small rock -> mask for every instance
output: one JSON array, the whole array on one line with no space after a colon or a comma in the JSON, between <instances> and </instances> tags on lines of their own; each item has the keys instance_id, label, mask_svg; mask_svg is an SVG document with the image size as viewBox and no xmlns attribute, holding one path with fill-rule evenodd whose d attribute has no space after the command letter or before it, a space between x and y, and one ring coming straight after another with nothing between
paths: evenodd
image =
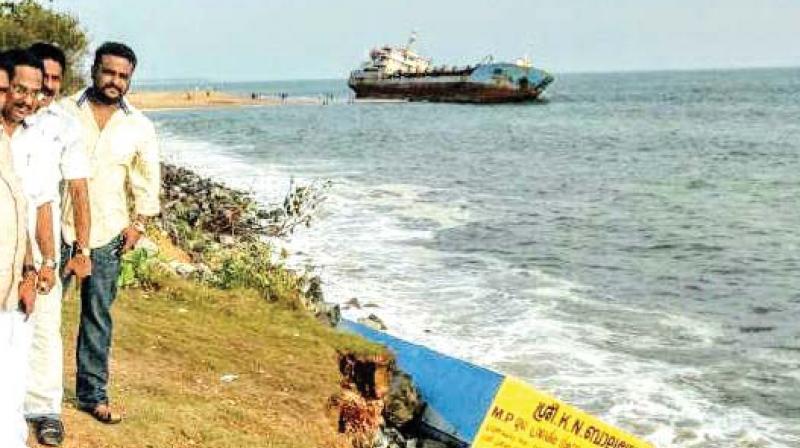
<instances>
[{"instance_id":1,"label":"small rock","mask_svg":"<svg viewBox=\"0 0 800 448\"><path fill-rule=\"evenodd\" d=\"M408 424L421 414L424 408L424 403L410 376L406 373L396 369L392 374L392 378L388 397L385 401L386 404L383 411L384 418L387 423L395 427L403 427Z\"/></svg>"},{"instance_id":2,"label":"small rock","mask_svg":"<svg viewBox=\"0 0 800 448\"><path fill-rule=\"evenodd\" d=\"M431 439L423 439L421 445L419 442L417 446L420 448L448 448L448 445L446 443Z\"/></svg>"},{"instance_id":3,"label":"small rock","mask_svg":"<svg viewBox=\"0 0 800 448\"><path fill-rule=\"evenodd\" d=\"M343 303L345 307L345 309L352 309L350 308L357 309L361 309L361 306L357 298L352 298Z\"/></svg>"},{"instance_id":4,"label":"small rock","mask_svg":"<svg viewBox=\"0 0 800 448\"><path fill-rule=\"evenodd\" d=\"M358 319L357 322L376 330L383 331L387 330L387 326L385 324L378 316L374 314L370 314L368 317L364 318L363 317Z\"/></svg>"},{"instance_id":5,"label":"small rock","mask_svg":"<svg viewBox=\"0 0 800 448\"><path fill-rule=\"evenodd\" d=\"M326 302L317 305L317 312L316 317L324 323L332 327L336 327L339 323L341 319L341 312L339 304L332 303Z\"/></svg>"},{"instance_id":6,"label":"small rock","mask_svg":"<svg viewBox=\"0 0 800 448\"><path fill-rule=\"evenodd\" d=\"M405 438L400 432L400 431L394 428L389 427L384 429L383 428L383 433L389 441L391 446L404 447L406 444Z\"/></svg>"},{"instance_id":7,"label":"small rock","mask_svg":"<svg viewBox=\"0 0 800 448\"><path fill-rule=\"evenodd\" d=\"M388 438L382 431L377 431L374 436L371 446L373 448L390 448L390 442Z\"/></svg>"},{"instance_id":8,"label":"small rock","mask_svg":"<svg viewBox=\"0 0 800 448\"><path fill-rule=\"evenodd\" d=\"M238 379L239 377L238 375L234 374L225 374L220 377L220 381L224 383L230 383Z\"/></svg>"},{"instance_id":9,"label":"small rock","mask_svg":"<svg viewBox=\"0 0 800 448\"><path fill-rule=\"evenodd\" d=\"M168 264L169 268L177 274L183 277L188 277L197 271L197 268L193 265L188 263L184 263L177 261L173 261Z\"/></svg>"},{"instance_id":10,"label":"small rock","mask_svg":"<svg viewBox=\"0 0 800 448\"><path fill-rule=\"evenodd\" d=\"M196 272L199 274L200 278L208 278L213 275L213 272L209 266L203 263L199 263L193 266L196 268Z\"/></svg>"},{"instance_id":11,"label":"small rock","mask_svg":"<svg viewBox=\"0 0 800 448\"><path fill-rule=\"evenodd\" d=\"M190 241L187 245L190 249L191 250L198 253L202 253L206 251L207 247L207 245L205 241L201 240L198 240L194 241Z\"/></svg>"},{"instance_id":12,"label":"small rock","mask_svg":"<svg viewBox=\"0 0 800 448\"><path fill-rule=\"evenodd\" d=\"M314 276L309 279L308 284L307 296L316 302L320 302L324 301L324 297L321 284L322 282L320 276Z\"/></svg>"},{"instance_id":13,"label":"small rock","mask_svg":"<svg viewBox=\"0 0 800 448\"><path fill-rule=\"evenodd\" d=\"M221 244L225 246L233 246L236 242L234 237L230 235L221 235L217 238Z\"/></svg>"},{"instance_id":14,"label":"small rock","mask_svg":"<svg viewBox=\"0 0 800 448\"><path fill-rule=\"evenodd\" d=\"M142 249L146 251L149 256L156 255L159 251L158 245L147 237L141 237L138 241L134 249Z\"/></svg>"}]
</instances>

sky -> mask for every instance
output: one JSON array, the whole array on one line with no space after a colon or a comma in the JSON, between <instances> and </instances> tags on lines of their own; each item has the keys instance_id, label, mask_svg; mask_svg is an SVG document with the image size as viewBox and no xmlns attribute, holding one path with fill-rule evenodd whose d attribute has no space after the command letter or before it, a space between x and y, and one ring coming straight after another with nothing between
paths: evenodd
<instances>
[{"instance_id":1,"label":"sky","mask_svg":"<svg viewBox=\"0 0 800 448\"><path fill-rule=\"evenodd\" d=\"M199 79L219 81L239 81L343 78L365 60L371 47L387 44L405 44L412 30L418 33L417 51L434 59L436 65L464 65L476 63L490 54L498 61L512 61L526 54L536 66L555 73L793 66L800 66L800 0L357 0L133 0L52 0L51 7L76 15L89 33L93 46L110 39L126 42L135 50L141 62L136 75L139 79Z\"/></svg>"}]
</instances>

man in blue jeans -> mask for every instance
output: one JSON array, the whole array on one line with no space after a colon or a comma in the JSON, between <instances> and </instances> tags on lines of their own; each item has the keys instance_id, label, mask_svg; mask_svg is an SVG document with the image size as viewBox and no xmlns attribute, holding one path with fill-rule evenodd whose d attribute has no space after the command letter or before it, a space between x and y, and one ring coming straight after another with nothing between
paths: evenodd
<instances>
[{"instance_id":1,"label":"man in blue jeans","mask_svg":"<svg viewBox=\"0 0 800 448\"><path fill-rule=\"evenodd\" d=\"M76 393L79 408L105 423L119 423L123 415L110 406L107 391L109 375L108 361L113 327L110 309L117 293L117 279L120 273L121 255L134 247L143 233L146 220L159 213L160 169L159 150L154 126L151 121L124 100L137 62L135 54L127 45L107 41L96 50L92 71L92 86L63 102L62 106L80 122L87 151L91 161L91 177L88 182L92 224L89 237L89 248L64 248L72 252L79 250L91 253L92 275L81 282L81 309L77 351L77 370ZM76 241L71 197L63 195L62 226L64 241ZM134 203L129 204L128 191ZM70 259L69 253L61 259Z\"/></svg>"}]
</instances>

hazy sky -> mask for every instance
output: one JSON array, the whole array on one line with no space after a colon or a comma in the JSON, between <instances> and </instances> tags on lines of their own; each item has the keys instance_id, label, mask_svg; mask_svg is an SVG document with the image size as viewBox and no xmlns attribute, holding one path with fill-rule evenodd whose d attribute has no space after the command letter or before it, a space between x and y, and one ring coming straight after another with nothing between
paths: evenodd
<instances>
[{"instance_id":1,"label":"hazy sky","mask_svg":"<svg viewBox=\"0 0 800 448\"><path fill-rule=\"evenodd\" d=\"M75 13L88 31L94 44L107 40L120 40L131 44L141 61L137 79L198 78L217 80L258 80L343 78L363 60L371 47L388 43L404 43L412 29L419 33L417 49L439 64L460 65L474 63L490 53L498 60L511 60L528 53L536 65L554 72L676 69L735 67L800 66L800 0L369 0L218 0L53 0L53 7Z\"/></svg>"}]
</instances>

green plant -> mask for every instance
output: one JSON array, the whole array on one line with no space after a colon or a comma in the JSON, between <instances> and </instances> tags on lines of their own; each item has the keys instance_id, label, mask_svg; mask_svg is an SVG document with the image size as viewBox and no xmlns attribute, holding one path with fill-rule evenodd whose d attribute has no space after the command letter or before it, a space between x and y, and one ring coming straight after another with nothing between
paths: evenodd
<instances>
[{"instance_id":1,"label":"green plant","mask_svg":"<svg viewBox=\"0 0 800 448\"><path fill-rule=\"evenodd\" d=\"M262 297L270 301L281 303L291 308L298 309L303 308L306 302L304 298L307 281L306 277L286 268L282 264L274 262L270 246L261 242L242 243L231 248L207 252L204 257L211 267L213 274L208 280L212 286L227 290L236 289L247 289L256 291Z\"/></svg>"},{"instance_id":2,"label":"green plant","mask_svg":"<svg viewBox=\"0 0 800 448\"><path fill-rule=\"evenodd\" d=\"M156 255L152 255L145 250L140 248L127 253L122 257L121 270L118 279L118 286L121 288L138 287L147 288L152 288L158 284L160 279L168 272L163 267L163 262Z\"/></svg>"}]
</instances>

